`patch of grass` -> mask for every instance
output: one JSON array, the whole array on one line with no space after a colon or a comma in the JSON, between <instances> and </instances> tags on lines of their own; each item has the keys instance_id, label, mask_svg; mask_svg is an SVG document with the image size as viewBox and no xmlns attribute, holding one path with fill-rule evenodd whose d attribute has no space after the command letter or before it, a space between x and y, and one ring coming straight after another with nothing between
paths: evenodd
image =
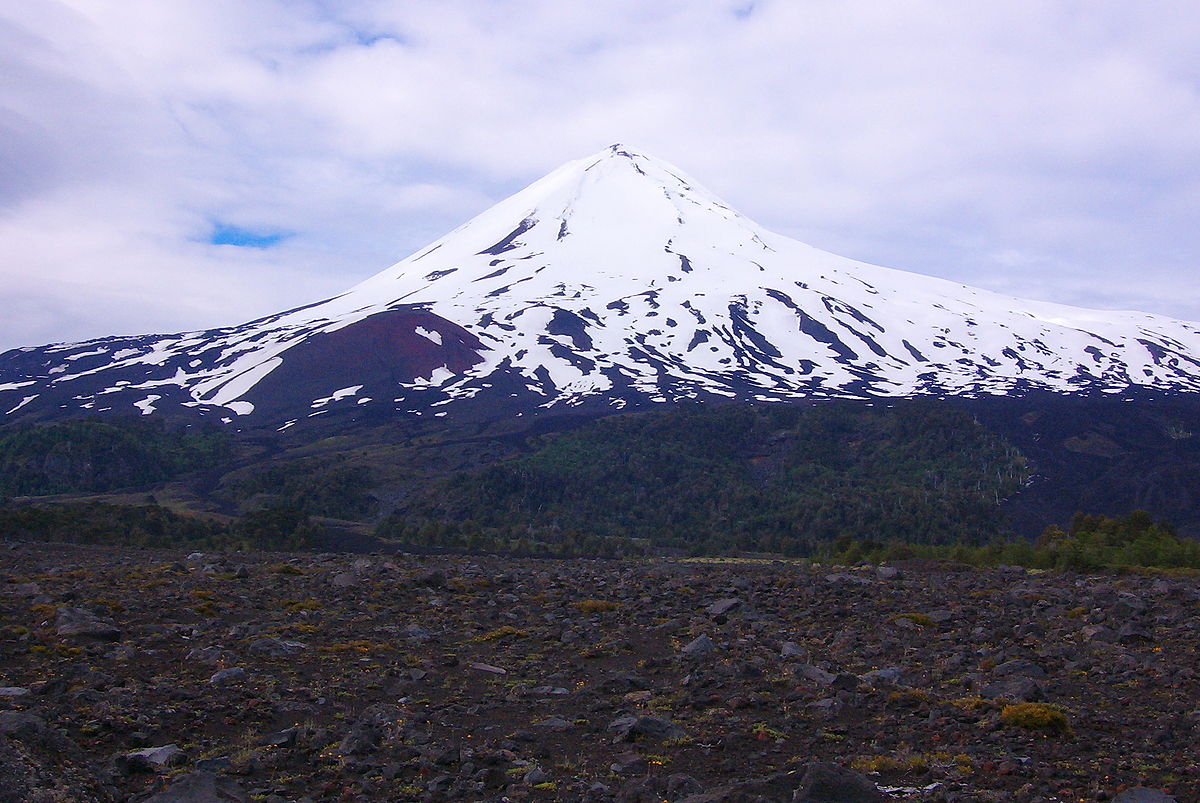
<instances>
[{"instance_id":1,"label":"patch of grass","mask_svg":"<svg viewBox=\"0 0 1200 803\"><path fill-rule=\"evenodd\" d=\"M362 654L366 654L384 646L364 639L358 639L339 642L318 647L318 652L329 654L352 652Z\"/></svg>"},{"instance_id":2,"label":"patch of grass","mask_svg":"<svg viewBox=\"0 0 1200 803\"><path fill-rule=\"evenodd\" d=\"M286 602L283 606L285 610L292 612L303 611L314 611L322 608L322 602L313 598L309 598L304 600L298 600Z\"/></svg>"},{"instance_id":3,"label":"patch of grass","mask_svg":"<svg viewBox=\"0 0 1200 803\"><path fill-rule=\"evenodd\" d=\"M268 571L272 573L286 575L304 575L305 573L302 569L290 563L284 562L277 562L272 564L268 567Z\"/></svg>"},{"instance_id":4,"label":"patch of grass","mask_svg":"<svg viewBox=\"0 0 1200 803\"><path fill-rule=\"evenodd\" d=\"M471 641L476 643L493 642L514 639L526 638L528 634L524 631L509 625L505 625L475 637Z\"/></svg>"},{"instance_id":5,"label":"patch of grass","mask_svg":"<svg viewBox=\"0 0 1200 803\"><path fill-rule=\"evenodd\" d=\"M781 731L777 729L769 727L766 722L757 722L752 725L751 730L751 735L758 741L778 740L786 739L786 735Z\"/></svg>"},{"instance_id":6,"label":"patch of grass","mask_svg":"<svg viewBox=\"0 0 1200 803\"><path fill-rule=\"evenodd\" d=\"M569 603L572 607L585 614L598 613L615 611L621 607L620 603L609 600L587 599Z\"/></svg>"},{"instance_id":7,"label":"patch of grass","mask_svg":"<svg viewBox=\"0 0 1200 803\"><path fill-rule=\"evenodd\" d=\"M994 707L994 702L979 696L968 696L953 699L949 702L955 707L965 711L978 711Z\"/></svg>"},{"instance_id":8,"label":"patch of grass","mask_svg":"<svg viewBox=\"0 0 1200 803\"><path fill-rule=\"evenodd\" d=\"M932 619L927 615L919 612L906 612L899 613L889 617L889 622L897 622L905 619L921 627L931 627L934 623Z\"/></svg>"},{"instance_id":9,"label":"patch of grass","mask_svg":"<svg viewBox=\"0 0 1200 803\"><path fill-rule=\"evenodd\" d=\"M914 775L926 773L930 766L926 756L919 754L897 754L893 756L859 757L851 760L851 767L861 772L888 775Z\"/></svg>"},{"instance_id":10,"label":"patch of grass","mask_svg":"<svg viewBox=\"0 0 1200 803\"><path fill-rule=\"evenodd\" d=\"M891 692L888 696L888 702L895 705L903 707L917 707L924 704L928 704L931 700L930 694L926 691L922 689L909 688Z\"/></svg>"},{"instance_id":11,"label":"patch of grass","mask_svg":"<svg viewBox=\"0 0 1200 803\"><path fill-rule=\"evenodd\" d=\"M1001 712L1000 720L1002 724L1027 730L1044 732L1055 735L1070 735L1071 729L1067 717L1060 707L1051 704L1026 702L1007 705Z\"/></svg>"}]
</instances>

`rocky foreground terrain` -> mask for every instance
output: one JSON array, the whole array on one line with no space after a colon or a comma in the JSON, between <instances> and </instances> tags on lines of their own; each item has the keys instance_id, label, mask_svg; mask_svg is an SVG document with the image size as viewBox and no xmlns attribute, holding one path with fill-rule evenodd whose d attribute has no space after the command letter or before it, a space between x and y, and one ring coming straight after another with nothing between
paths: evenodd
<instances>
[{"instance_id":1,"label":"rocky foreground terrain","mask_svg":"<svg viewBox=\"0 0 1200 803\"><path fill-rule=\"evenodd\" d=\"M436 800L692 801L1200 801L1200 580L1092 576L926 565L844 569L778 562L550 561L463 557L171 553L47 545L0 546L0 801L357 801Z\"/></svg>"}]
</instances>

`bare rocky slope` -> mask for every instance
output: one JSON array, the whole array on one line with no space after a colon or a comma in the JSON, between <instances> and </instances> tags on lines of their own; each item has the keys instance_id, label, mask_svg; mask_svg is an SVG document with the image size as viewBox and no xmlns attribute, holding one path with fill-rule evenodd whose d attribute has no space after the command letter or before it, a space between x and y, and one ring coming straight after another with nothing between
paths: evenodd
<instances>
[{"instance_id":1,"label":"bare rocky slope","mask_svg":"<svg viewBox=\"0 0 1200 803\"><path fill-rule=\"evenodd\" d=\"M62 546L0 545L0 801L360 801L397 800L726 801L1192 801L1200 795L1194 747L1200 725L1199 586L1195 578L1103 577L913 564L885 569L816 567L784 562L546 561L445 557L174 553Z\"/></svg>"}]
</instances>

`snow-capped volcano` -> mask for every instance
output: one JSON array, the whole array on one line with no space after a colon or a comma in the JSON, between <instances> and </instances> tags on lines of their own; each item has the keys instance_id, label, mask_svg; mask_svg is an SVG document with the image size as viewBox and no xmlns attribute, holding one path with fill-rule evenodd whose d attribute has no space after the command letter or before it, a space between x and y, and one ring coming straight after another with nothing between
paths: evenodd
<instances>
[{"instance_id":1,"label":"snow-capped volcano","mask_svg":"<svg viewBox=\"0 0 1200 803\"><path fill-rule=\"evenodd\" d=\"M506 409L673 400L716 396L771 400L797 397L1009 394L1041 389L1059 392L1118 392L1135 387L1200 391L1200 325L1143 313L1094 311L1009 297L947 281L848 260L767 231L731 209L675 167L617 144L593 156L566 164L415 254L332 299L231 328L20 349L0 355L0 413L49 417L86 411L154 411L180 404L226 418L282 427L339 409L436 415L465 400Z\"/></svg>"}]
</instances>

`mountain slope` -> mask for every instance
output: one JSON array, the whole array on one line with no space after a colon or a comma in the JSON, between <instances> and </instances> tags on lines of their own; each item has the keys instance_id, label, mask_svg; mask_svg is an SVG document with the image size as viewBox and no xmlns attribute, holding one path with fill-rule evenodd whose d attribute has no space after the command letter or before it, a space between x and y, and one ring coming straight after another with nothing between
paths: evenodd
<instances>
[{"instance_id":1,"label":"mountain slope","mask_svg":"<svg viewBox=\"0 0 1200 803\"><path fill-rule=\"evenodd\" d=\"M1035 390L1117 393L1131 388L1200 391L1200 325L1142 313L1093 311L1008 297L946 281L855 262L769 232L732 210L676 168L616 144L597 155L567 164L415 254L335 298L232 328L19 349L0 355L0 415L48 419L88 411L189 411L245 425L284 428L320 416L443 415L465 410L495 416L582 405L610 410L647 402L712 397L772 400L802 397L1017 394Z\"/></svg>"}]
</instances>

